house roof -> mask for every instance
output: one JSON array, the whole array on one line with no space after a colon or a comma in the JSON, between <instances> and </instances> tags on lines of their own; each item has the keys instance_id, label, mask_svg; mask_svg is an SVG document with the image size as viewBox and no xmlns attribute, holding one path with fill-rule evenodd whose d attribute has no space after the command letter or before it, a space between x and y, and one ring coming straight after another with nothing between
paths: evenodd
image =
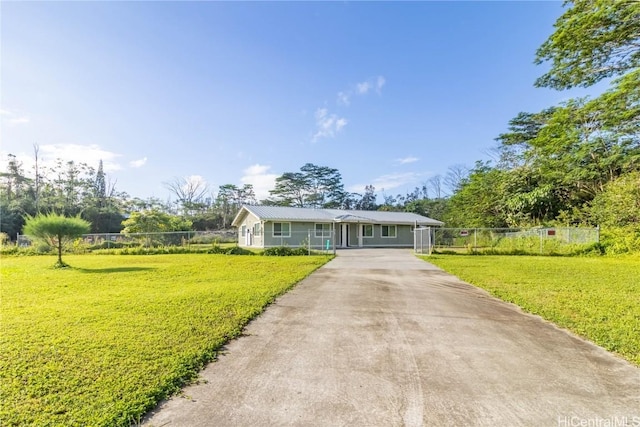
<instances>
[{"instance_id":1,"label":"house roof","mask_svg":"<svg viewBox=\"0 0 640 427\"><path fill-rule=\"evenodd\" d=\"M443 226L443 222L413 213L405 212L372 211L329 209L297 208L293 207L263 206L252 206L244 205L235 218L232 225L238 227L246 214L251 213L262 220L269 221L310 222L330 222L353 223L398 224L432 226Z\"/></svg>"}]
</instances>

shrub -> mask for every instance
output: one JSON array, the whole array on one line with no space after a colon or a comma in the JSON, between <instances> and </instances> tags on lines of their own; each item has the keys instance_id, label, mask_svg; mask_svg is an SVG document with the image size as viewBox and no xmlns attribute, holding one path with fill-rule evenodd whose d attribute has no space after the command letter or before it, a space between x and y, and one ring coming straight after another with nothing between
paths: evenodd
<instances>
[{"instance_id":1,"label":"shrub","mask_svg":"<svg viewBox=\"0 0 640 427\"><path fill-rule=\"evenodd\" d=\"M236 246L229 249L227 249L225 253L229 255L255 255L255 253L247 249L242 248L238 246Z\"/></svg>"},{"instance_id":2,"label":"shrub","mask_svg":"<svg viewBox=\"0 0 640 427\"><path fill-rule=\"evenodd\" d=\"M262 253L262 255L267 256L302 256L310 254L307 248L302 247L296 248L292 248L285 246L281 246L277 247L273 247L265 249Z\"/></svg>"}]
</instances>

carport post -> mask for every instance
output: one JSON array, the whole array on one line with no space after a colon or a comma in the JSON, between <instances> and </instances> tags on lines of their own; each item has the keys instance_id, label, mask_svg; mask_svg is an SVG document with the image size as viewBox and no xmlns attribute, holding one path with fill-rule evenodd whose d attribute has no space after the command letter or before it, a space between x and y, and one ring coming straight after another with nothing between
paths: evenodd
<instances>
[{"instance_id":1,"label":"carport post","mask_svg":"<svg viewBox=\"0 0 640 427\"><path fill-rule=\"evenodd\" d=\"M335 221L333 222L332 223L332 231L333 249L333 255L336 255L336 225Z\"/></svg>"}]
</instances>

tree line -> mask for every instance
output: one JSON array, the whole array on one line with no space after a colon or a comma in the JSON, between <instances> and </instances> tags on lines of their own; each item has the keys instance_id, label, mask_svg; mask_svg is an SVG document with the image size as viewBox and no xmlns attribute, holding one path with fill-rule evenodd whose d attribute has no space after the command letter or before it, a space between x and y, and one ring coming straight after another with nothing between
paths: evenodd
<instances>
[{"instance_id":1,"label":"tree line","mask_svg":"<svg viewBox=\"0 0 640 427\"><path fill-rule=\"evenodd\" d=\"M7 171L0 175L0 229L12 237L21 230L25 215L54 211L70 216L79 215L91 223L91 232L148 231L186 229L227 229L242 204L262 204L303 207L410 211L441 220L451 227L516 227L546 225L601 225L618 241L628 241L627 246L640 245L640 42L640 1L581 0L565 2L566 10L555 23L555 31L536 51L535 62L549 65L549 70L534 82L535 86L560 90L591 86L607 78L610 87L598 97L573 98L537 112L520 112L506 124L506 131L497 136L491 161L479 161L472 167L452 166L444 176L435 176L405 194L378 194L371 184L361 194L345 191L340 172L334 168L307 163L299 171L287 172L278 177L268 199L257 200L252 185L223 184L214 192L202 181L177 177L164 184L176 199L171 203L154 198L145 199L131 198L107 179L101 162L95 169L86 164L58 161L54 167L46 169L38 166L38 147L34 147L35 169L27 175L15 157L10 155Z\"/></svg>"}]
</instances>

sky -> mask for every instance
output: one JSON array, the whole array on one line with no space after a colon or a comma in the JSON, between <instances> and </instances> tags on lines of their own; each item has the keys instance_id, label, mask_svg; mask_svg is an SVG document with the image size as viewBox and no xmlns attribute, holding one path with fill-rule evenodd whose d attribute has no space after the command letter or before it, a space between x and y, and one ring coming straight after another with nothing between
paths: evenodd
<instances>
[{"instance_id":1,"label":"sky","mask_svg":"<svg viewBox=\"0 0 640 427\"><path fill-rule=\"evenodd\" d=\"M378 194L402 194L457 165L472 167L477 160L490 160L496 137L507 130L508 121L522 111L538 111L569 98L588 94L584 90L558 91L534 87L534 80L545 72L547 65L534 65L535 51L552 33L554 23L564 10L561 1L335 2L5 2L0 3L0 154L4 160L9 152L17 156L28 173L33 161L33 145L38 144L41 163L56 160L84 162L96 168L102 159L109 180L131 196L171 198L165 184L178 177L205 181L214 192L221 184L252 184L259 199L267 197L276 177L310 163L339 169L347 190L360 193L366 185L374 185Z\"/></svg>"}]
</instances>

